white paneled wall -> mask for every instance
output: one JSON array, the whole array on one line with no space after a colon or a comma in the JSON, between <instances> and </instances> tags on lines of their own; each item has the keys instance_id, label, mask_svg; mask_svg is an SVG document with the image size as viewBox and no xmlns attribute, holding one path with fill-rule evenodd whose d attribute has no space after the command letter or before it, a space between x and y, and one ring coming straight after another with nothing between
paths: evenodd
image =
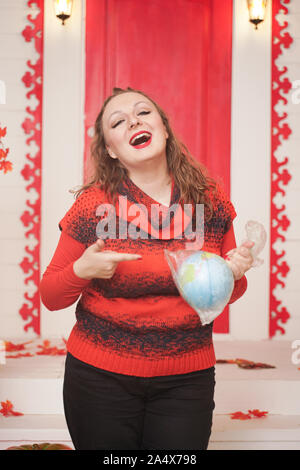
<instances>
[{"instance_id":1,"label":"white paneled wall","mask_svg":"<svg viewBox=\"0 0 300 470\"><path fill-rule=\"evenodd\" d=\"M72 16L64 26L54 17L52 0L45 0L43 102L42 193L41 269L43 273L52 257L60 235L58 223L75 199L67 190L82 183L83 161L84 81L85 0L75 0ZM271 2L269 2L266 20L256 32L248 22L246 1L234 0L232 118L232 199L238 214L235 224L237 241L242 241L244 237L244 226L248 219L255 219L263 223L269 236L270 204L271 92ZM5 175L0 172L0 210L1 214L0 249L0 296L0 339L24 336L23 323L18 312L23 303L24 275L18 265L24 256L24 248L27 244L24 234L24 229L19 219L25 208L25 183L20 173L25 163L25 137L21 125L25 117L26 91L21 79L26 69L26 59L37 59L33 44L25 42L21 34L26 24L27 0L0 0L0 80L6 81L7 93L7 103L0 106L0 125L8 128L5 144L10 148L10 159L14 165L14 171ZM300 228L298 202L300 198L300 165L298 155L300 144L299 130L300 118L300 105L293 104L290 99L287 108L289 114L288 121L293 133L289 140L279 149L278 154L290 157L289 170L293 176L284 199L291 224L287 234L287 242L283 244L291 270L286 281L286 288L277 293L292 316L286 327L286 340L300 338L299 286L300 272ZM268 339L269 291L269 240L263 254L265 265L248 273L249 286L247 294L230 308L230 335L225 335L225 339ZM291 81L300 79L300 1L292 0L288 17L289 30L294 38L294 45L279 58L280 64L288 64L289 70L288 75ZM73 306L57 312L50 312L42 305L42 335L47 336L67 336L75 320ZM224 339L224 335L215 335L216 339Z\"/></svg>"},{"instance_id":2,"label":"white paneled wall","mask_svg":"<svg viewBox=\"0 0 300 470\"><path fill-rule=\"evenodd\" d=\"M36 198L33 191L29 196L25 190L25 183L20 173L25 164L25 156L28 151L25 140L25 135L21 125L26 117L25 107L29 104L26 98L26 89L21 79L26 70L26 61L30 59L35 62L37 56L32 43L27 43L21 34L27 22L26 17L28 13L27 4L24 0L0 0L0 80L4 81L6 86L6 104L0 104L0 127L7 127L7 134L3 140L5 147L9 147L8 160L13 163L13 171L6 174L0 171L0 207L1 219L0 242L0 333L0 337L23 336L23 321L18 313L23 303L23 296L25 291L24 282L24 275L19 265L25 254L25 247L28 243L20 217L26 208L25 203L25 198ZM35 107L35 102L33 98L30 102L30 106Z\"/></svg>"},{"instance_id":3,"label":"white paneled wall","mask_svg":"<svg viewBox=\"0 0 300 470\"><path fill-rule=\"evenodd\" d=\"M232 98L231 178L231 198L238 215L234 224L237 243L241 243L246 236L245 225L248 220L255 220L263 224L268 234L268 241L262 253L265 262L260 268L250 270L247 274L248 284L248 289L245 295L230 307L230 336L234 339L263 339L268 337L269 265L269 231L270 209L270 165L271 137L270 133L271 119L270 113L271 99L271 6L269 1L268 9L265 21L257 30L249 23L246 2L236 0L234 4L233 37Z\"/></svg>"}]
</instances>

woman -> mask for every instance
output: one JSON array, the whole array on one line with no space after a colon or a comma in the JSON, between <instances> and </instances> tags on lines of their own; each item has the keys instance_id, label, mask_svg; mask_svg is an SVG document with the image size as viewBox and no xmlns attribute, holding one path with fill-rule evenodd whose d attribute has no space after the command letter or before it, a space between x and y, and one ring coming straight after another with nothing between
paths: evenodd
<instances>
[{"instance_id":1,"label":"woman","mask_svg":"<svg viewBox=\"0 0 300 470\"><path fill-rule=\"evenodd\" d=\"M232 205L219 185L209 177L174 135L165 114L155 102L141 91L116 89L105 102L96 120L92 152L95 168L93 180L78 191L76 200L59 224L62 233L55 253L41 281L40 290L43 303L51 310L62 309L72 304L81 296L76 308L76 323L68 340L64 384L64 407L70 434L76 449L207 449L211 430L214 405L214 372L215 356L212 341L212 324L202 326L198 314L179 295L164 256L164 248L173 251L184 249L188 238L168 212L168 207L181 207L185 204L204 204L204 250L224 256L230 251L229 263L236 283L229 303L236 301L246 290L247 282L244 274L252 265L250 241L236 249L232 220L236 215ZM161 236L166 224L173 227L169 234ZM162 211L153 217L152 207L159 207Z\"/></svg>"}]
</instances>

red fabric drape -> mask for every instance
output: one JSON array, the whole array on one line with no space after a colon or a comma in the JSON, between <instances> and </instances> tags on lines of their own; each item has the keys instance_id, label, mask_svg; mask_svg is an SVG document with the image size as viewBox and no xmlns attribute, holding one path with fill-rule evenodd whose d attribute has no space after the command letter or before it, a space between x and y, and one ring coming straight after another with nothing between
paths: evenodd
<instances>
[{"instance_id":1,"label":"red fabric drape","mask_svg":"<svg viewBox=\"0 0 300 470\"><path fill-rule=\"evenodd\" d=\"M128 86L144 91L157 101L168 114L172 126L180 140L184 142L195 157L205 165L213 176L220 179L226 191L230 194L230 140L231 118L231 62L232 40L232 0L86 0L86 73L84 179L89 180L89 160L90 132L104 99L110 95L114 86L124 88ZM228 307L215 322L214 332L228 333Z\"/></svg>"}]
</instances>

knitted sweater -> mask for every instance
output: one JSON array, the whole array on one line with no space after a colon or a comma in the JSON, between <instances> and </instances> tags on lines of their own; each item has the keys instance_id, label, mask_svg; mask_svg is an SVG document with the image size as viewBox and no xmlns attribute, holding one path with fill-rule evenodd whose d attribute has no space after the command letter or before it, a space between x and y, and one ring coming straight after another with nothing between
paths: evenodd
<instances>
[{"instance_id":1,"label":"knitted sweater","mask_svg":"<svg viewBox=\"0 0 300 470\"><path fill-rule=\"evenodd\" d=\"M167 207L159 205L164 215L150 218L151 206L159 204L137 186L127 177L119 188L120 199L116 206L116 237L106 238L104 249L127 253L138 253L142 255L142 260L120 262L112 278L85 280L78 277L73 270L73 265L87 247L96 242L98 238L102 212L97 208L108 201L105 194L97 184L82 192L59 223L62 234L56 251L40 283L40 292L43 303L51 310L57 310L71 305L81 296L76 306L76 321L67 343L67 349L73 356L96 367L122 374L146 377L188 373L213 366L216 362L212 340L213 323L203 326L198 315L179 294L164 256L164 249L175 251L185 248L186 234L176 223L176 216L167 218ZM215 213L211 220L204 225L204 244L202 249L222 256L236 246L232 224L236 214L233 206L222 189L217 185L217 194L211 197ZM125 218L122 208L124 200L132 208L136 209L136 204L142 204L147 210L138 220L139 238L133 239L129 232L137 224L136 212L128 210ZM245 276L236 283L229 303L236 301L246 291L247 283ZM173 180L170 206L179 202L179 191ZM170 234L162 232L167 223L171 227ZM126 226L128 236L124 236Z\"/></svg>"}]
</instances>

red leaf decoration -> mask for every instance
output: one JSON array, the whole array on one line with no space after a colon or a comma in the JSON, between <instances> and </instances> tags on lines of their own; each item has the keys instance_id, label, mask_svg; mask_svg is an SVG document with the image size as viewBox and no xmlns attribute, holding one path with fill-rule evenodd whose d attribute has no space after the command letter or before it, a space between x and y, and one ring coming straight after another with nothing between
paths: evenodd
<instances>
[{"instance_id":1,"label":"red leaf decoration","mask_svg":"<svg viewBox=\"0 0 300 470\"><path fill-rule=\"evenodd\" d=\"M19 353L15 355L6 355L6 359L11 359L25 357L33 357L34 355L30 353Z\"/></svg>"},{"instance_id":2,"label":"red leaf decoration","mask_svg":"<svg viewBox=\"0 0 300 470\"><path fill-rule=\"evenodd\" d=\"M257 409L253 409L255 410L248 410L248 412L257 418L265 417L269 414L268 413L267 411L261 411Z\"/></svg>"},{"instance_id":3,"label":"red leaf decoration","mask_svg":"<svg viewBox=\"0 0 300 470\"><path fill-rule=\"evenodd\" d=\"M240 411L229 414L231 415L231 419L246 420L254 418L260 418L265 417L269 414L268 413L267 411L261 411L257 409L253 409L255 410L248 410L248 412L247 414Z\"/></svg>"},{"instance_id":4,"label":"red leaf decoration","mask_svg":"<svg viewBox=\"0 0 300 470\"><path fill-rule=\"evenodd\" d=\"M25 349L25 345L31 343L32 341L25 342L23 343L15 344L9 341L5 341L5 349L7 352L11 352L23 350Z\"/></svg>"},{"instance_id":5,"label":"red leaf decoration","mask_svg":"<svg viewBox=\"0 0 300 470\"><path fill-rule=\"evenodd\" d=\"M227 363L230 364L237 364L239 368L250 369L263 369L268 368L266 369L273 368L277 368L274 366L269 364L257 362L250 361L245 359L241 359L229 360L220 359L216 361L216 363L223 364Z\"/></svg>"},{"instance_id":6,"label":"red leaf decoration","mask_svg":"<svg viewBox=\"0 0 300 470\"><path fill-rule=\"evenodd\" d=\"M5 175L8 171L12 171L12 164L10 161L6 160L6 158L9 152L9 148L5 148L1 139L6 135L6 127L4 128L0 128L0 170L4 171Z\"/></svg>"},{"instance_id":7,"label":"red leaf decoration","mask_svg":"<svg viewBox=\"0 0 300 470\"><path fill-rule=\"evenodd\" d=\"M65 355L66 353L66 349L60 349L56 347L50 346L50 341L48 340L43 340L45 341L41 344L43 345L38 345L38 349L39 348L42 350L36 353L38 355L52 355L50 356L57 355Z\"/></svg>"},{"instance_id":8,"label":"red leaf decoration","mask_svg":"<svg viewBox=\"0 0 300 470\"><path fill-rule=\"evenodd\" d=\"M1 161L0 164L0 171L3 170L5 174L10 171L12 171L12 163L8 161Z\"/></svg>"},{"instance_id":9,"label":"red leaf decoration","mask_svg":"<svg viewBox=\"0 0 300 470\"><path fill-rule=\"evenodd\" d=\"M251 419L251 415L250 414L246 414L240 411L232 413L231 414L231 419L233 419L246 420Z\"/></svg>"},{"instance_id":10,"label":"red leaf decoration","mask_svg":"<svg viewBox=\"0 0 300 470\"><path fill-rule=\"evenodd\" d=\"M6 129L8 128L4 127L6 128L1 128L0 126L0 138L5 137L6 133Z\"/></svg>"},{"instance_id":11,"label":"red leaf decoration","mask_svg":"<svg viewBox=\"0 0 300 470\"><path fill-rule=\"evenodd\" d=\"M36 346L37 350L30 352L26 351L26 345L35 342L32 340L17 344L10 341L4 341L4 348L7 354L8 352L13 353L18 353L16 354L6 355L6 359L11 359L25 357L32 357L36 355L48 355L52 356L59 355L66 355L66 346L67 340L64 338L62 338L63 346L61 347L52 346L49 340L45 340L40 344Z\"/></svg>"},{"instance_id":12,"label":"red leaf decoration","mask_svg":"<svg viewBox=\"0 0 300 470\"><path fill-rule=\"evenodd\" d=\"M9 416L20 416L24 414L13 410L13 404L8 400L5 401L7 402L1 402L1 406L0 413L2 413L2 415L6 417Z\"/></svg>"}]
</instances>

